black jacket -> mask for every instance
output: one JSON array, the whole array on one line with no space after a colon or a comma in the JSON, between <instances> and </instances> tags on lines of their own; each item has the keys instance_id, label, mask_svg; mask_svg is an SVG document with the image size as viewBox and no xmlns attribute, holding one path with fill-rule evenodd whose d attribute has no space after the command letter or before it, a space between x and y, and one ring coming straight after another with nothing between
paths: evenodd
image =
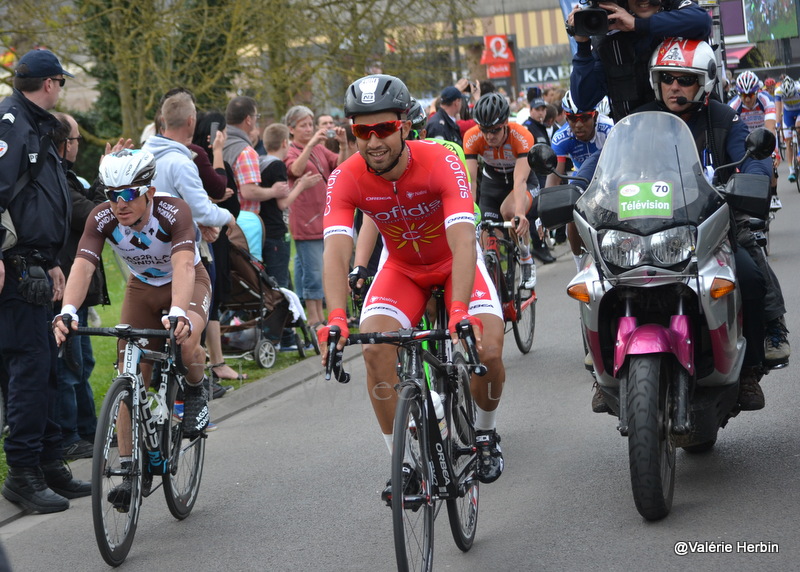
<instances>
[{"instance_id":1,"label":"black jacket","mask_svg":"<svg viewBox=\"0 0 800 572\"><path fill-rule=\"evenodd\" d=\"M439 109L435 114L430 117L426 125L426 137L431 138L441 138L462 145L462 138L460 130L458 126L443 109Z\"/></svg>"},{"instance_id":2,"label":"black jacket","mask_svg":"<svg viewBox=\"0 0 800 572\"><path fill-rule=\"evenodd\" d=\"M59 122L50 113L36 105L16 89L0 103L0 210L9 210L18 235L17 245L0 256L12 254L27 254L35 250L43 256L48 267L55 266L58 253L67 240L71 213L71 202L64 171L55 147L48 136ZM33 166L44 161L35 179L30 180L11 203L11 198L17 181ZM43 149L39 148L43 144L47 146Z\"/></svg>"},{"instance_id":3,"label":"black jacket","mask_svg":"<svg viewBox=\"0 0 800 572\"><path fill-rule=\"evenodd\" d=\"M72 202L72 214L70 224L70 232L64 246L59 255L60 266L67 279L76 256L78 245L84 229L87 218L96 205L106 200L102 192L102 186L97 181L90 189L86 189L72 170L66 170L66 176ZM83 306L106 305L110 303L105 281L104 266L101 260L96 269L89 287Z\"/></svg>"}]
</instances>

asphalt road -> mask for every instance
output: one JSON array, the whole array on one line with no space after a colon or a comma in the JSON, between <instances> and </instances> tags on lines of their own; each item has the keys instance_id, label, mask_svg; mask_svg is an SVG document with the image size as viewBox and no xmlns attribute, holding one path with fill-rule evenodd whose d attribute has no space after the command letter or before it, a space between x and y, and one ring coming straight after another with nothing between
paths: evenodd
<instances>
[{"instance_id":1,"label":"asphalt road","mask_svg":"<svg viewBox=\"0 0 800 572\"><path fill-rule=\"evenodd\" d=\"M564 286L574 274L574 264L568 255L539 270L537 326L533 352L526 356L519 355L510 332L506 339L507 382L498 422L507 469L500 481L482 487L477 539L470 553L462 553L454 546L444 512L436 521L435 570L626 570L800 570L797 516L800 512L800 427L796 363L765 378L766 410L742 413L720 432L718 444L709 455L678 454L673 513L657 523L645 522L635 510L630 490L626 441L615 431L615 417L590 413L591 379L584 370L576 303L564 295ZM273 570L378 571L394 569L390 511L379 502L379 493L389 475L389 458L364 389L362 361L358 357L348 363L354 381L346 386L324 381L313 361L237 391L214 404L221 429L209 436L206 466L200 496L192 516L180 523L171 517L159 491L145 500L134 545L123 568L131 570ZM89 498L73 501L71 510L55 515L6 518L0 537L17 571L90 571L107 569L95 546ZM783 283L791 345L800 352L797 279L800 261L799 193L785 181L785 166L779 192L784 206L773 225L771 262ZM752 547L773 550L766 554L742 552ZM74 467L88 475L88 463Z\"/></svg>"}]
</instances>

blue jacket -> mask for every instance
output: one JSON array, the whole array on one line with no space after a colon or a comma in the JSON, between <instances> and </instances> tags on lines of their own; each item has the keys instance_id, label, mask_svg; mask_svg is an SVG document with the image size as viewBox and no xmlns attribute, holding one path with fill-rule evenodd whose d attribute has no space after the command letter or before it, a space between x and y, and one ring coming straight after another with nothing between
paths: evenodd
<instances>
[{"instance_id":1,"label":"blue jacket","mask_svg":"<svg viewBox=\"0 0 800 572\"><path fill-rule=\"evenodd\" d=\"M613 120L618 121L641 105L654 100L654 95L649 82L649 61L653 52L664 38L678 36L690 39L707 39L711 32L711 20L708 13L690 0L674 0L672 9L659 12L648 18L635 18L635 32L612 32L605 36L586 42L578 42L570 79L570 89L573 100L580 110L591 110L608 94L611 105Z\"/></svg>"}]
</instances>

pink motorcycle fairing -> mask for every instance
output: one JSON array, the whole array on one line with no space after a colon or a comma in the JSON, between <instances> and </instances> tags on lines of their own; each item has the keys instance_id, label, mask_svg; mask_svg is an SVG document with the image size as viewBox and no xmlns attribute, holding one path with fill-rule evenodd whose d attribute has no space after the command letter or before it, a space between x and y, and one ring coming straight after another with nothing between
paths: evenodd
<instances>
[{"instance_id":1,"label":"pink motorcycle fairing","mask_svg":"<svg viewBox=\"0 0 800 572\"><path fill-rule=\"evenodd\" d=\"M626 355L637 355L657 353L671 353L675 355L679 363L693 376L695 372L692 333L688 315L673 315L670 320L669 328L656 324L646 324L642 326L637 326L637 317L621 317L619 321L616 342L614 350L614 369L613 374L615 378L625 361Z\"/></svg>"}]
</instances>

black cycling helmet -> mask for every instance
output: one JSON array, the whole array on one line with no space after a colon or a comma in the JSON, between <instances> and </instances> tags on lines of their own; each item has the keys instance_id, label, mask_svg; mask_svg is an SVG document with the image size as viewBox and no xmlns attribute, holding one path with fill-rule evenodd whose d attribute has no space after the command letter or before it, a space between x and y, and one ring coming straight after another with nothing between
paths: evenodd
<instances>
[{"instance_id":1,"label":"black cycling helmet","mask_svg":"<svg viewBox=\"0 0 800 572\"><path fill-rule=\"evenodd\" d=\"M477 124L482 127L491 127L503 123L508 120L510 112L509 104L503 96L496 92L492 92L481 96L474 106L473 113L473 117Z\"/></svg>"},{"instance_id":2,"label":"black cycling helmet","mask_svg":"<svg viewBox=\"0 0 800 572\"><path fill-rule=\"evenodd\" d=\"M426 125L427 119L427 115L425 111L417 100L411 97L411 103L407 113L407 118L412 124L412 129L418 130L423 129Z\"/></svg>"},{"instance_id":3,"label":"black cycling helmet","mask_svg":"<svg viewBox=\"0 0 800 572\"><path fill-rule=\"evenodd\" d=\"M385 111L392 111L399 114L404 120L411 104L411 99L409 91L404 83L396 77L382 74L375 74L358 79L347 88L344 101L344 115L351 119L357 115L377 113Z\"/></svg>"}]
</instances>

